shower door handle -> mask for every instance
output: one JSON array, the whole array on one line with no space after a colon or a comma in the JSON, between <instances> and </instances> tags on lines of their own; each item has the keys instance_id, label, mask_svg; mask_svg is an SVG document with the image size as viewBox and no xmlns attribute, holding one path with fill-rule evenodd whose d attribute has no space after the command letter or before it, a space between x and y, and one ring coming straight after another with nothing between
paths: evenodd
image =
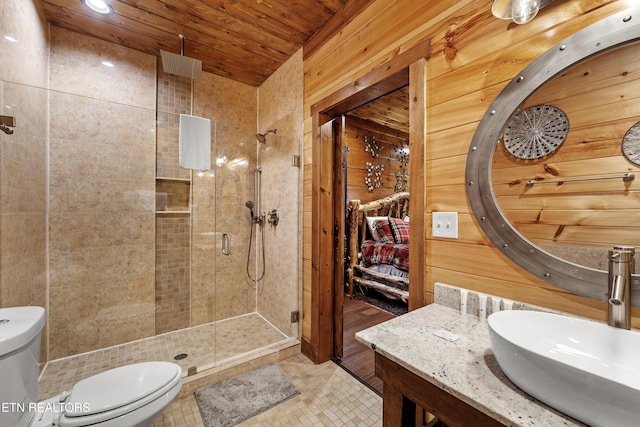
<instances>
[{"instance_id":1,"label":"shower door handle","mask_svg":"<svg viewBox=\"0 0 640 427\"><path fill-rule=\"evenodd\" d=\"M225 255L230 255L231 243L230 235L227 233L223 233L222 238L222 253Z\"/></svg>"}]
</instances>

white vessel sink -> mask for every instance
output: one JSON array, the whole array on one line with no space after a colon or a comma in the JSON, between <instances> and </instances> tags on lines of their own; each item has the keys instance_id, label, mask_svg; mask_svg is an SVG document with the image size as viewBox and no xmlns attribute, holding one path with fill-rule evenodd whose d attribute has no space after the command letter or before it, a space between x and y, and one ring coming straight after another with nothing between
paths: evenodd
<instances>
[{"instance_id":1,"label":"white vessel sink","mask_svg":"<svg viewBox=\"0 0 640 427\"><path fill-rule=\"evenodd\" d=\"M555 409L591 426L638 426L640 422L640 333L611 327L603 323L554 314L531 311L512 310L493 313L488 319L492 348L501 369L512 382L525 392Z\"/></svg>"}]
</instances>

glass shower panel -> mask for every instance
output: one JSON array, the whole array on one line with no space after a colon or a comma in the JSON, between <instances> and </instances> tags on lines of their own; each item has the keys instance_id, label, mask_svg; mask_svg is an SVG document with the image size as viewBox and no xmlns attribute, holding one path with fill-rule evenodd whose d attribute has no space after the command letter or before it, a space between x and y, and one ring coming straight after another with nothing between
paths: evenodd
<instances>
[{"instance_id":1,"label":"glass shower panel","mask_svg":"<svg viewBox=\"0 0 640 427\"><path fill-rule=\"evenodd\" d=\"M2 81L0 81L0 115L15 118L15 126L8 127L6 132L0 132L0 307L8 307L28 305L46 306L47 291L46 268L46 243L47 175L48 125L47 92L43 89ZM42 353L41 360L47 361L46 346L41 346Z\"/></svg>"},{"instance_id":2,"label":"glass shower panel","mask_svg":"<svg viewBox=\"0 0 640 427\"><path fill-rule=\"evenodd\" d=\"M48 322L50 338L50 358L54 359L111 346L154 335L155 294L154 289L155 255L154 251L155 203L155 111L68 93L49 91L49 205L48 214L49 236L49 291Z\"/></svg>"},{"instance_id":3,"label":"glass shower panel","mask_svg":"<svg viewBox=\"0 0 640 427\"><path fill-rule=\"evenodd\" d=\"M292 123L297 123L291 116L273 124L269 128L278 128L277 134L267 136L265 144L259 144L259 154L261 171L263 210L269 213L276 209L280 218L277 225L265 223L264 244L267 256L265 277L258 294L258 312L273 325L289 337L297 337L300 323L291 320L299 310L299 300L298 285L301 280L299 274L300 233L299 218L299 194L301 194L301 169L292 164L290 153L299 153L298 138L292 137L295 133Z\"/></svg>"},{"instance_id":4,"label":"glass shower panel","mask_svg":"<svg viewBox=\"0 0 640 427\"><path fill-rule=\"evenodd\" d=\"M215 207L218 255L216 259L216 299L215 303L218 323L218 331L222 332L216 335L216 361L222 361L254 349L258 343L247 334L250 330L246 323L246 316L255 311L255 285L247 279L248 238L251 225L249 210L246 206L247 201L253 197L248 194L253 194L253 176L252 171L255 166L255 159L250 157L250 144L238 144L228 137L220 139L217 147L215 164L216 180L215 184L216 202ZM230 250L221 253L222 243L230 242ZM253 256L248 264L253 267Z\"/></svg>"},{"instance_id":5,"label":"glass shower panel","mask_svg":"<svg viewBox=\"0 0 640 427\"><path fill-rule=\"evenodd\" d=\"M279 345L288 338L258 310L258 301L265 294L266 276L277 277L278 273L274 271L265 271L265 260L279 258L282 248L273 247L263 255L265 237L274 231L264 218L259 224L252 221L250 206L255 216L262 216L265 210L265 199L257 193L261 190L262 170L257 164L256 140L254 134L250 134L242 145L232 139L218 138L216 157L216 227L219 239L217 243L220 248L225 239L232 241L230 254L226 255L219 252L216 261L216 311L218 318L216 341L216 359L218 363ZM282 311L281 301L274 301L275 309ZM289 260L289 266L295 270L294 260Z\"/></svg>"},{"instance_id":6,"label":"glass shower panel","mask_svg":"<svg viewBox=\"0 0 640 427\"><path fill-rule=\"evenodd\" d=\"M217 178L215 174L214 163L212 160L210 171L193 171L192 192L192 286L192 326L207 324L211 324L216 321L216 307L215 302L217 282L216 261L220 254L219 238L216 232L216 219L215 215L216 203L215 181ZM211 152L212 158L215 154L217 144L216 123L212 121L211 126L212 135L211 139L212 143ZM214 337L209 345L215 344ZM210 355L215 361L215 353Z\"/></svg>"}]
</instances>

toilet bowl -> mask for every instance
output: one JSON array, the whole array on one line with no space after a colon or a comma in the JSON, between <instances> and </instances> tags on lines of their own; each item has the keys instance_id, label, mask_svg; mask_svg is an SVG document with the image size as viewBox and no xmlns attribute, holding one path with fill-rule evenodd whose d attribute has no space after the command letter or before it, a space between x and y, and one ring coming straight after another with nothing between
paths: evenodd
<instances>
[{"instance_id":1,"label":"toilet bowl","mask_svg":"<svg viewBox=\"0 0 640 427\"><path fill-rule=\"evenodd\" d=\"M73 386L70 391L41 402L37 402L37 381L41 331L44 324L44 309L37 307L0 308L0 383L12 385L8 387L0 387L0 402L6 404L0 412L0 426L31 427L59 426L64 427L96 426L103 427L147 427L170 403L178 393L182 385L182 370L178 365L168 362L144 362L112 369L82 380Z\"/></svg>"}]
</instances>

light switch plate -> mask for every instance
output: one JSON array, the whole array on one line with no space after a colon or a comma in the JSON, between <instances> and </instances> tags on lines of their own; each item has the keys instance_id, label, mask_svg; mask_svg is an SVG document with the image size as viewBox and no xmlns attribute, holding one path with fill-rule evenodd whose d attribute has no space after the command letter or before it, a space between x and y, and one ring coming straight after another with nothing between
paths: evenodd
<instances>
[{"instance_id":1,"label":"light switch plate","mask_svg":"<svg viewBox=\"0 0 640 427\"><path fill-rule=\"evenodd\" d=\"M432 237L438 237L456 239L458 238L458 212L432 212Z\"/></svg>"}]
</instances>

